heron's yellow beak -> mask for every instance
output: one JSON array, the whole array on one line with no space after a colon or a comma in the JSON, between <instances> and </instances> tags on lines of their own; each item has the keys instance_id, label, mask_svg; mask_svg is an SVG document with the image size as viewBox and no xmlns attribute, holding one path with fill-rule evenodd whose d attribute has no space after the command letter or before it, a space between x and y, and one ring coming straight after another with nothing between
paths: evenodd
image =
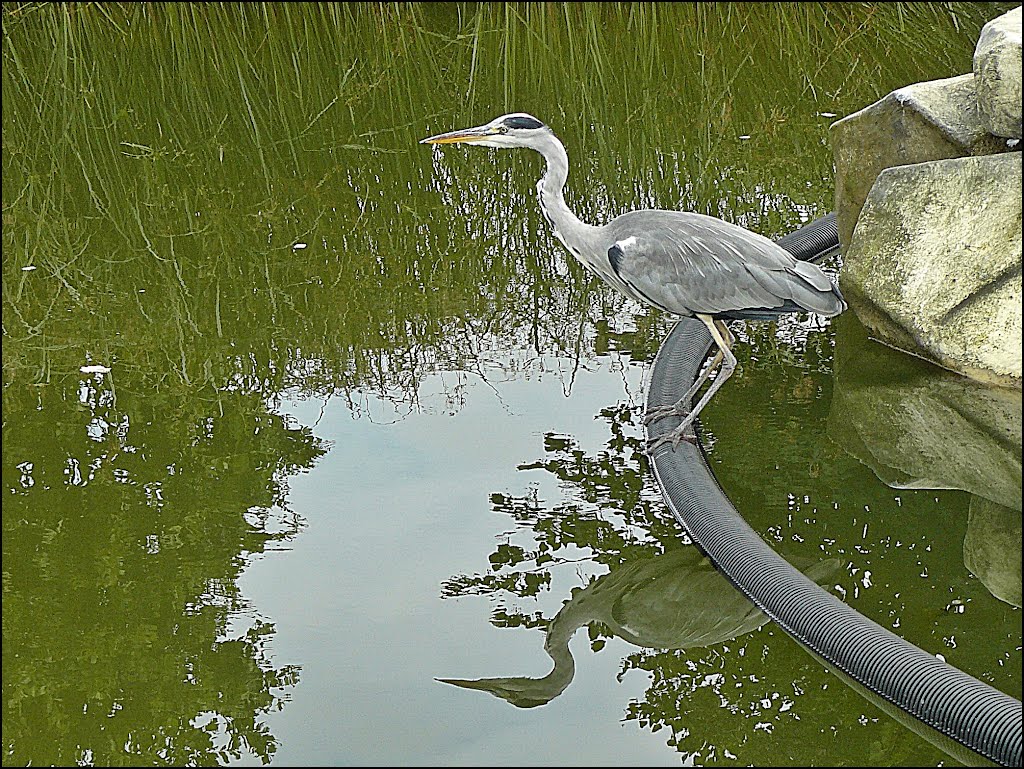
<instances>
[{"instance_id":1,"label":"heron's yellow beak","mask_svg":"<svg viewBox=\"0 0 1024 769\"><path fill-rule=\"evenodd\" d=\"M427 144L444 144L469 143L486 140L497 132L487 126L458 130L429 137L421 140L420 143Z\"/></svg>"}]
</instances>

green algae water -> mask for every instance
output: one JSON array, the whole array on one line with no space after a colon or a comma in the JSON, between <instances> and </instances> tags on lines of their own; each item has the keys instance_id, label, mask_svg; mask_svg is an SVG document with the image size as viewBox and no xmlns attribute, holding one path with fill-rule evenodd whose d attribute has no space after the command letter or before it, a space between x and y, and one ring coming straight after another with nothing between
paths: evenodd
<instances>
[{"instance_id":1,"label":"green algae water","mask_svg":"<svg viewBox=\"0 0 1024 769\"><path fill-rule=\"evenodd\" d=\"M569 205L595 224L642 206L698 210L777 238L832 208L831 123L905 84L968 73L978 30L1010 4L3 4L3 765L939 765L955 760L875 707L753 610L704 563L665 508L642 451L645 378L673 319L620 298L572 261L547 229L533 195L542 161L531 153L423 146L421 137L526 110L552 126L570 153ZM875 344L849 312L830 323L807 317L734 325L740 367L702 415L705 443L718 480L750 524L795 565L875 621L999 689L1021 697L1020 532L1020 394L982 388Z\"/></svg>"}]
</instances>

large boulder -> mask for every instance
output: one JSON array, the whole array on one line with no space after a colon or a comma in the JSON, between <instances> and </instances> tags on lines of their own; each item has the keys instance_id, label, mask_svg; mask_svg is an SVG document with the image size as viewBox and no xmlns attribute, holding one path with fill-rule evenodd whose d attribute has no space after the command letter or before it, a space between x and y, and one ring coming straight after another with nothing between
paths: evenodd
<instances>
[{"instance_id":1,"label":"large boulder","mask_svg":"<svg viewBox=\"0 0 1024 769\"><path fill-rule=\"evenodd\" d=\"M1022 254L1021 153L1014 152L985 157L968 157L888 168L880 173L868 195L850 244L845 253L840 283L858 317L878 338L891 345L928 358L941 365L980 380L1020 388L1022 369Z\"/></svg>"},{"instance_id":2,"label":"large boulder","mask_svg":"<svg viewBox=\"0 0 1024 769\"><path fill-rule=\"evenodd\" d=\"M980 114L988 131L997 136L1020 139L1022 135L1022 13L1019 7L985 24L977 44L973 62Z\"/></svg>"},{"instance_id":3,"label":"large boulder","mask_svg":"<svg viewBox=\"0 0 1024 769\"><path fill-rule=\"evenodd\" d=\"M990 134L981 118L974 74L915 84L896 90L877 102L833 124L830 128L836 172L836 210L840 241L844 249L849 245L863 204L879 173L886 168L935 160L992 154L1006 151L1006 141Z\"/></svg>"}]
</instances>

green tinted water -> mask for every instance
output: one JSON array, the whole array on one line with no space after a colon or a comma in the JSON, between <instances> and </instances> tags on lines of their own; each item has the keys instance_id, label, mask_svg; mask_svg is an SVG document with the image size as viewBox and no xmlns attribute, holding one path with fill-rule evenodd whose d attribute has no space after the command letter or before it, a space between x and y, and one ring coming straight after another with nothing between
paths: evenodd
<instances>
[{"instance_id":1,"label":"green tinted water","mask_svg":"<svg viewBox=\"0 0 1024 769\"><path fill-rule=\"evenodd\" d=\"M969 72L977 29L1006 5L184 5L5 5L3 11L3 734L4 764L318 764L935 764L950 758L876 709L769 624L764 625L707 569L665 510L641 451L644 375L672 320L620 299L567 259L541 219L532 190L541 162L529 154L418 146L419 138L522 109L552 124L571 154L569 205L594 223L639 206L680 207L721 216L775 237L830 209L833 191L827 125L903 84ZM718 479L750 523L791 560L884 626L1020 698L1020 395L979 389L877 347L848 313L829 326L808 318L737 327L741 368L704 413L705 438ZM540 677L520 704L434 680Z\"/></svg>"}]
</instances>

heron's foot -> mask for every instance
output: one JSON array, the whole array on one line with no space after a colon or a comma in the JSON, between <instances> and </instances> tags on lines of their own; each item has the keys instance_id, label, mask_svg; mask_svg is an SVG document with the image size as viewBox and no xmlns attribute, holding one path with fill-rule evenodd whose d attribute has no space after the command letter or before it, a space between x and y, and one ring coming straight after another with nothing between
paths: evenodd
<instances>
[{"instance_id":1,"label":"heron's foot","mask_svg":"<svg viewBox=\"0 0 1024 769\"><path fill-rule=\"evenodd\" d=\"M672 416L680 416L685 417L690 413L689 403L678 402L672 405L655 407L648 410L644 417L643 424L648 425L667 417Z\"/></svg>"},{"instance_id":2,"label":"heron's foot","mask_svg":"<svg viewBox=\"0 0 1024 769\"><path fill-rule=\"evenodd\" d=\"M646 449L647 455L653 459L656 449L664 444L671 444L672 450L675 451L680 442L684 441L691 444L696 445L697 441L696 431L692 424L692 420L688 419L684 419L679 426L659 437L650 441Z\"/></svg>"}]
</instances>

